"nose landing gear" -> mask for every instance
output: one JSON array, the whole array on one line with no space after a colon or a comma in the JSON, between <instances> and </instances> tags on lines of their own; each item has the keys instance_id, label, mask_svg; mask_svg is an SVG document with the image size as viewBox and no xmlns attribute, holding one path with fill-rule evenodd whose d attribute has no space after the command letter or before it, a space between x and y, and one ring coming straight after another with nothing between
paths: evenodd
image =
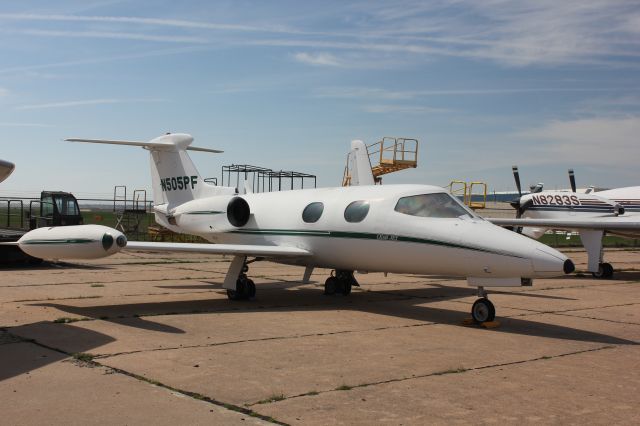
<instances>
[{"instance_id":1,"label":"nose landing gear","mask_svg":"<svg viewBox=\"0 0 640 426\"><path fill-rule=\"evenodd\" d=\"M471 310L471 314L474 322L480 324L486 322L492 322L495 318L495 308L492 302L488 299L487 294L483 287L479 286L478 289L478 294L479 298L474 303Z\"/></svg>"}]
</instances>

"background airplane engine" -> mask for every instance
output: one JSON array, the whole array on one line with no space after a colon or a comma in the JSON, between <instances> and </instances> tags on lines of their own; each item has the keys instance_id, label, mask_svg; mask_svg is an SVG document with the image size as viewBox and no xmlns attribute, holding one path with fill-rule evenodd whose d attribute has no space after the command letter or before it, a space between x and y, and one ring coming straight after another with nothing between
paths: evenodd
<instances>
[{"instance_id":1,"label":"background airplane engine","mask_svg":"<svg viewBox=\"0 0 640 426\"><path fill-rule=\"evenodd\" d=\"M116 253L126 246L127 240L124 234L112 228L100 225L78 225L76 226L48 227L35 229L27 233L18 240L18 245L21 250L33 257L50 260L95 259L106 257Z\"/></svg>"}]
</instances>

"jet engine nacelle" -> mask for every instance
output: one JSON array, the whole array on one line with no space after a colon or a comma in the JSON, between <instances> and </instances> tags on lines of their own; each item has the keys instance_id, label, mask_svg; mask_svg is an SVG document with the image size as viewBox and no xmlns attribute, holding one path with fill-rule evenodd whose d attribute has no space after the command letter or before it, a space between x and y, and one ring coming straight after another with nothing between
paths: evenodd
<instances>
[{"instance_id":1,"label":"jet engine nacelle","mask_svg":"<svg viewBox=\"0 0 640 426\"><path fill-rule=\"evenodd\" d=\"M33 230L22 236L18 241L18 245L22 251L33 257L50 260L95 259L106 257L116 253L126 246L127 240L124 234L112 228L100 225L77 225L75 226L47 227Z\"/></svg>"},{"instance_id":2,"label":"jet engine nacelle","mask_svg":"<svg viewBox=\"0 0 640 426\"><path fill-rule=\"evenodd\" d=\"M250 208L246 200L240 197L235 196L231 199L228 204L227 209L227 218L229 222L235 227L241 227L247 224L249 220L250 216Z\"/></svg>"}]
</instances>

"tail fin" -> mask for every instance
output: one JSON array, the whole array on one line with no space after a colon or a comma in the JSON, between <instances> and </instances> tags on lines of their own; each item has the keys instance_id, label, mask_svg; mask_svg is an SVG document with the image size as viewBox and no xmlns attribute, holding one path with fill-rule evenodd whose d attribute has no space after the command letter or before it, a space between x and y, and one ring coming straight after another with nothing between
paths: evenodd
<instances>
[{"instance_id":1,"label":"tail fin","mask_svg":"<svg viewBox=\"0 0 640 426\"><path fill-rule=\"evenodd\" d=\"M208 184L202 178L186 151L186 150L219 153L223 151L194 147L189 146L193 141L192 135L176 133L163 135L148 142L125 141L115 140L79 139L78 138L66 139L67 141L135 146L139 146L150 151L154 206L167 204L169 209L189 201L211 195L216 191L216 187Z\"/></svg>"},{"instance_id":2,"label":"tail fin","mask_svg":"<svg viewBox=\"0 0 640 426\"><path fill-rule=\"evenodd\" d=\"M364 142L360 140L353 140L351 143L351 149L347 158L347 167L345 175L350 177L349 178L348 186L353 186L374 185L375 181L373 176L372 169L367 148Z\"/></svg>"}]
</instances>

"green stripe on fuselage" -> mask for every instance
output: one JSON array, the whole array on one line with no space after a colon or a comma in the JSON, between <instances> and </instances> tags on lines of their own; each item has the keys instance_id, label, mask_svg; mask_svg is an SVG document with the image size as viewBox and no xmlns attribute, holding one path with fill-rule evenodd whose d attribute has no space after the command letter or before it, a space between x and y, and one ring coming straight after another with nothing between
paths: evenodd
<instances>
[{"instance_id":1,"label":"green stripe on fuselage","mask_svg":"<svg viewBox=\"0 0 640 426\"><path fill-rule=\"evenodd\" d=\"M55 240L29 240L22 243L27 245L32 244L86 244L90 243L97 242L97 240L83 239L59 239Z\"/></svg>"},{"instance_id":2,"label":"green stripe on fuselage","mask_svg":"<svg viewBox=\"0 0 640 426\"><path fill-rule=\"evenodd\" d=\"M444 241L392 235L380 233L380 234L357 232L331 231L297 230L273 229L257 230L259 229L237 229L229 232L240 234L291 236L305 236L326 237L373 240L384 241L396 241L422 244L435 245L445 247L489 253L512 257L523 258L513 254L496 251Z\"/></svg>"},{"instance_id":3,"label":"green stripe on fuselage","mask_svg":"<svg viewBox=\"0 0 640 426\"><path fill-rule=\"evenodd\" d=\"M193 211L191 212L187 212L183 214L192 215L215 215L225 213L224 211Z\"/></svg>"}]
</instances>

